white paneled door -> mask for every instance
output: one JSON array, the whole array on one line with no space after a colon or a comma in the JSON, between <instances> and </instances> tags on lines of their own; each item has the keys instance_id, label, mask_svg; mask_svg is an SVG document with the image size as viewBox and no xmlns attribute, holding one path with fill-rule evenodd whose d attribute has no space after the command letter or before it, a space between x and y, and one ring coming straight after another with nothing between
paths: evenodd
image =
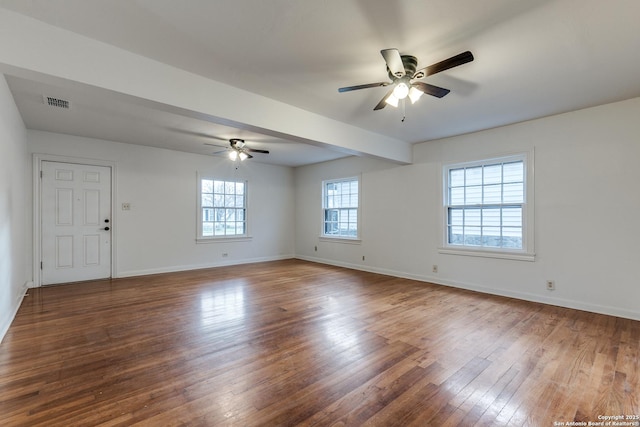
<instances>
[{"instance_id":1,"label":"white paneled door","mask_svg":"<svg viewBox=\"0 0 640 427\"><path fill-rule=\"evenodd\" d=\"M42 285L63 283L111 277L111 167L43 161L41 169L41 235L42 239L41 280Z\"/></svg>"}]
</instances>

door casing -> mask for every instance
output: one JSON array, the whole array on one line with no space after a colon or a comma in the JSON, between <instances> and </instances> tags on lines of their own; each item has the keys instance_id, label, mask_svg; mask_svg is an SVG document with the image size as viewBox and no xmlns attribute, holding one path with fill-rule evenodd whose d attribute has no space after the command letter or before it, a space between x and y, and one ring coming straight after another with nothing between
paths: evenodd
<instances>
[{"instance_id":1,"label":"door casing","mask_svg":"<svg viewBox=\"0 0 640 427\"><path fill-rule=\"evenodd\" d=\"M111 278L117 278L117 224L118 222L116 206L116 177L117 171L115 162L93 159L37 153L33 155L33 199L33 286L36 287L42 286L41 262L42 256L42 245L41 206L41 196L42 192L40 176L42 168L42 162L46 161L97 166L111 167Z\"/></svg>"}]
</instances>

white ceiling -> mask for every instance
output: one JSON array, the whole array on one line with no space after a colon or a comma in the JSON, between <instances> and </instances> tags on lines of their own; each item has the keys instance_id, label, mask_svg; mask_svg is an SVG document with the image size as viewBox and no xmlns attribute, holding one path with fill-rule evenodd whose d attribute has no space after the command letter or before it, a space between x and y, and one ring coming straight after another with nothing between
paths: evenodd
<instances>
[{"instance_id":1,"label":"white ceiling","mask_svg":"<svg viewBox=\"0 0 640 427\"><path fill-rule=\"evenodd\" d=\"M276 100L306 111L411 144L494 127L640 96L640 36L637 29L640 4L637 0L455 0L259 1L247 0L0 0L0 6L45 22L216 81ZM317 146L255 132L251 122L232 127L171 112L81 83L58 85L21 75L6 77L27 127L31 128L207 154L213 151L202 144L209 140L201 135L245 138L251 147L270 150L270 155L256 155L255 161L295 166L333 159L353 153L340 146ZM476 61L426 78L426 82L451 89L451 93L442 99L425 96L415 105L407 105L404 123L401 110L390 107L374 112L373 108L387 91L383 87L338 94L337 87L388 80L380 50L393 47L417 57L421 68L470 49ZM70 98L74 107L65 115L42 106L42 94Z\"/></svg>"}]
</instances>

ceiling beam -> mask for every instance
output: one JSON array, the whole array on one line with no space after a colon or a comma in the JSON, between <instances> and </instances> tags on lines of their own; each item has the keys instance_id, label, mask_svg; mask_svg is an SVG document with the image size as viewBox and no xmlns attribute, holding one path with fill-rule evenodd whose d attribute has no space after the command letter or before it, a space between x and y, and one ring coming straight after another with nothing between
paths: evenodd
<instances>
[{"instance_id":1,"label":"ceiling beam","mask_svg":"<svg viewBox=\"0 0 640 427\"><path fill-rule=\"evenodd\" d=\"M411 163L412 149L408 143L375 133L234 87L212 80L42 22L8 10L0 8L0 72L38 80L79 82L131 97L144 104L167 111L299 142L316 145L357 155L367 155L403 164Z\"/></svg>"}]
</instances>

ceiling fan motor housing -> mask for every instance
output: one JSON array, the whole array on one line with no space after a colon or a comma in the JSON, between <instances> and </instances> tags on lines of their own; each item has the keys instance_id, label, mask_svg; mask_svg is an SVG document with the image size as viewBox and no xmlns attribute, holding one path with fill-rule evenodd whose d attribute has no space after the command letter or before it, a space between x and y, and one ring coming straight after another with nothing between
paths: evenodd
<instances>
[{"instance_id":1,"label":"ceiling fan motor housing","mask_svg":"<svg viewBox=\"0 0 640 427\"><path fill-rule=\"evenodd\" d=\"M416 56L406 55L401 55L401 59L407 76L412 77L416 70L418 62ZM392 73L388 66L387 67L388 74L391 80L395 80L397 78L402 76L397 76Z\"/></svg>"},{"instance_id":2,"label":"ceiling fan motor housing","mask_svg":"<svg viewBox=\"0 0 640 427\"><path fill-rule=\"evenodd\" d=\"M233 138L229 140L231 147L238 150L243 148L245 142L243 139L237 138Z\"/></svg>"}]
</instances>

